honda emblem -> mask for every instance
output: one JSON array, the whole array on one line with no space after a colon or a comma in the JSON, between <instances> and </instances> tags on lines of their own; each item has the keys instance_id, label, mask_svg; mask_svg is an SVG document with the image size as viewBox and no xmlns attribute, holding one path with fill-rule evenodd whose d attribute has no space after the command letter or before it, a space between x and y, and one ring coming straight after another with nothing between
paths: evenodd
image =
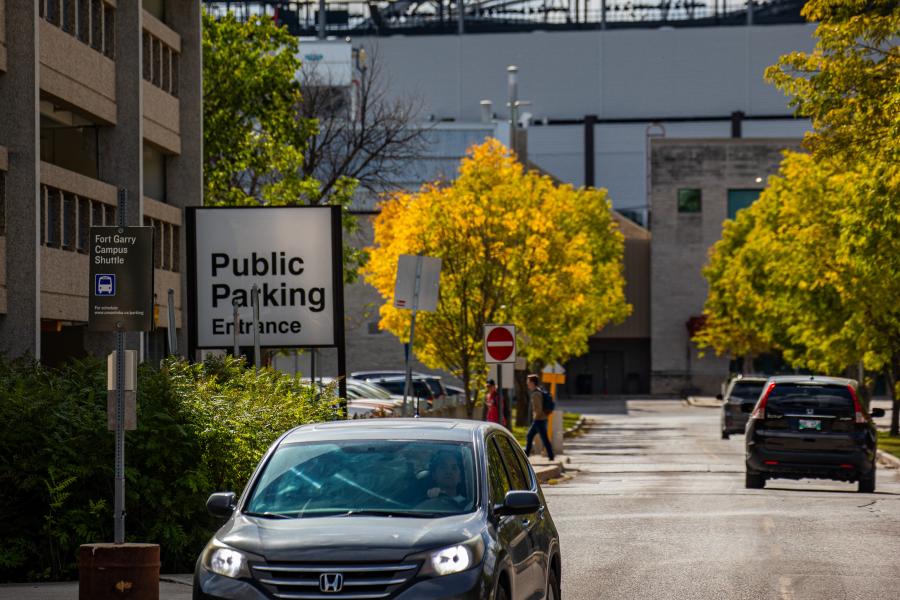
<instances>
[{"instance_id":1,"label":"honda emblem","mask_svg":"<svg viewBox=\"0 0 900 600\"><path fill-rule=\"evenodd\" d=\"M342 573L324 573L320 575L320 591L326 593L337 593L341 591L343 587L344 579Z\"/></svg>"}]
</instances>

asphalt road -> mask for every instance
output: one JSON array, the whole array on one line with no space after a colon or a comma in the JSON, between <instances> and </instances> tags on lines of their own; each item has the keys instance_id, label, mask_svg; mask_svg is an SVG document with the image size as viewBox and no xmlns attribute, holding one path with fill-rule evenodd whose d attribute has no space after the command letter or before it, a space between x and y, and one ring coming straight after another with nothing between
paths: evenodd
<instances>
[{"instance_id":1,"label":"asphalt road","mask_svg":"<svg viewBox=\"0 0 900 600\"><path fill-rule=\"evenodd\" d=\"M565 407L596 416L597 423L589 433L567 444L566 453L579 471L572 481L543 488L562 539L564 600L628 599L749 600L900 599L900 479L896 470L879 469L876 494L858 494L855 485L821 480L769 480L764 490L744 489L743 436L719 440L717 409L688 407L679 401L606 401Z\"/></svg>"}]
</instances>

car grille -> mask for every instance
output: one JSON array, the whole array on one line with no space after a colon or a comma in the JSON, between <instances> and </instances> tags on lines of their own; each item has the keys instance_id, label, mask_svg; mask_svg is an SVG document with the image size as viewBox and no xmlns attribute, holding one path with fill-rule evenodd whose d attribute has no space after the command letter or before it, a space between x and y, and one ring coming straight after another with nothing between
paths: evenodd
<instances>
[{"instance_id":1,"label":"car grille","mask_svg":"<svg viewBox=\"0 0 900 600\"><path fill-rule=\"evenodd\" d=\"M257 582L263 585L273 597L286 600L338 599L345 600L372 600L389 598L402 588L417 572L419 565L413 562L386 564L358 563L346 564L276 563L252 566L253 575ZM334 585L339 578L341 585Z\"/></svg>"}]
</instances>

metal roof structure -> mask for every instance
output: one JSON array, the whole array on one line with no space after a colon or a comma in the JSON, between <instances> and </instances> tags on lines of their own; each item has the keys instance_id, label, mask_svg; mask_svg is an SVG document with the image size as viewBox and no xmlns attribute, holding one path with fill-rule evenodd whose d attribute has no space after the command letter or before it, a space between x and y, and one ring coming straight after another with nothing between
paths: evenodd
<instances>
[{"instance_id":1,"label":"metal roof structure","mask_svg":"<svg viewBox=\"0 0 900 600\"><path fill-rule=\"evenodd\" d=\"M655 0L451 0L404 0L382 1L338 0L203 0L207 10L216 16L230 11L245 19L255 15L267 16L286 26L294 35L305 36L319 34L319 6L325 6L325 35L422 35L488 33L545 30L582 30L601 29L759 25L805 22L800 12L805 0Z\"/></svg>"}]
</instances>

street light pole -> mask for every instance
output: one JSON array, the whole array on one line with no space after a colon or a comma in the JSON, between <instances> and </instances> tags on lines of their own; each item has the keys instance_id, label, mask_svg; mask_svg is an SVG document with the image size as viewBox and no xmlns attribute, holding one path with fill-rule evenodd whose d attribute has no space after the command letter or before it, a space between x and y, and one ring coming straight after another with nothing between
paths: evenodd
<instances>
[{"instance_id":1,"label":"street light pole","mask_svg":"<svg viewBox=\"0 0 900 600\"><path fill-rule=\"evenodd\" d=\"M518 98L518 66L511 65L507 67L508 79L508 95L509 121L510 131L509 136L511 149L515 152L517 151L517 139L516 141Z\"/></svg>"}]
</instances>

